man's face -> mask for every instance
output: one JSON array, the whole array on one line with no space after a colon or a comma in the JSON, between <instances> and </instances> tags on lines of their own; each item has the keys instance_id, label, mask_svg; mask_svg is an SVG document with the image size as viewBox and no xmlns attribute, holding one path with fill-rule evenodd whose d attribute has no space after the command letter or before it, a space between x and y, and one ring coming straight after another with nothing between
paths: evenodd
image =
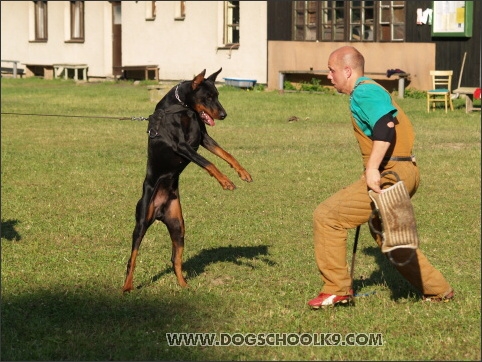
<instances>
[{"instance_id":1,"label":"man's face","mask_svg":"<svg viewBox=\"0 0 482 362\"><path fill-rule=\"evenodd\" d=\"M327 77L331 82L335 89L340 93L346 93L347 91L346 87L347 81L346 73L345 71L345 67L342 66L340 61L337 61L337 57L333 56L330 56L328 63L329 72Z\"/></svg>"}]
</instances>

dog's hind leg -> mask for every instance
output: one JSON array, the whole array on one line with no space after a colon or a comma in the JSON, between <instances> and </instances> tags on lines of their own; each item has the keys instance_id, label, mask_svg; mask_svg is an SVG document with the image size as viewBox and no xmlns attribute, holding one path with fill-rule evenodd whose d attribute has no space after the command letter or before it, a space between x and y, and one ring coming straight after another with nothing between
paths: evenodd
<instances>
[{"instance_id":1,"label":"dog's hind leg","mask_svg":"<svg viewBox=\"0 0 482 362\"><path fill-rule=\"evenodd\" d=\"M184 247L184 241L185 231L184 220L182 214L182 210L180 202L178 189L171 194L165 211L162 216L162 220L168 229L172 243L172 252L171 259L173 266L174 272L177 278L179 285L183 287L187 287L187 283L182 273L182 258Z\"/></svg>"},{"instance_id":2,"label":"dog's hind leg","mask_svg":"<svg viewBox=\"0 0 482 362\"><path fill-rule=\"evenodd\" d=\"M132 246L131 255L127 264L126 279L122 291L127 292L133 290L133 275L135 268L138 251L143 238L148 229L156 219L157 210L162 209L163 204L167 202L168 198L165 190L160 190L158 184L153 187L146 178L143 187L143 194L136 207L136 224L132 236Z\"/></svg>"}]
</instances>

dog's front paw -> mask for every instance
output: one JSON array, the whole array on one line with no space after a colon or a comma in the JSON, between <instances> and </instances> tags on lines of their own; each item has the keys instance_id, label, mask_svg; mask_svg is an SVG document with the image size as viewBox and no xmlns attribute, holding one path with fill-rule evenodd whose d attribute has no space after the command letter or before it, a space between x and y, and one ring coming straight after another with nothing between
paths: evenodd
<instances>
[{"instance_id":1,"label":"dog's front paw","mask_svg":"<svg viewBox=\"0 0 482 362\"><path fill-rule=\"evenodd\" d=\"M246 170L242 169L243 170L238 171L238 174L240 178L244 181L248 182L252 182L253 181L251 176Z\"/></svg>"},{"instance_id":2,"label":"dog's front paw","mask_svg":"<svg viewBox=\"0 0 482 362\"><path fill-rule=\"evenodd\" d=\"M221 186L226 190L232 190L236 189L236 188L235 184L228 179L224 179L226 180L220 181Z\"/></svg>"}]
</instances>

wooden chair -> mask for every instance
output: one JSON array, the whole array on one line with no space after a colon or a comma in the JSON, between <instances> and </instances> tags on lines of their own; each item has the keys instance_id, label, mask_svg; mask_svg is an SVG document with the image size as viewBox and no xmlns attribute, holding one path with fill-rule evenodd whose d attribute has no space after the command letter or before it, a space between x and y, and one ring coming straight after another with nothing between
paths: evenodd
<instances>
[{"instance_id":1,"label":"wooden chair","mask_svg":"<svg viewBox=\"0 0 482 362\"><path fill-rule=\"evenodd\" d=\"M436 102L444 102L445 106L445 111L447 114L448 106L449 104L452 111L454 110L452 101L451 96L451 87L453 71L451 70L431 70L430 74L432 78L432 89L427 92L427 110L429 113L431 104L434 111L435 109Z\"/></svg>"}]
</instances>

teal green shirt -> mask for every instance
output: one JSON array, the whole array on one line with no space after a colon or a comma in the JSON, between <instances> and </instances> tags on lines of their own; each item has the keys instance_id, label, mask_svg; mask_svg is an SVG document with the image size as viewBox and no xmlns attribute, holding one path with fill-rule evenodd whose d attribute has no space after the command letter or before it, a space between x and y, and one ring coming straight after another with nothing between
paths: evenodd
<instances>
[{"instance_id":1,"label":"teal green shirt","mask_svg":"<svg viewBox=\"0 0 482 362\"><path fill-rule=\"evenodd\" d=\"M358 125L365 134L369 137L371 137L373 128L377 121L383 116L390 113L395 117L397 114L397 109L393 105L390 95L382 86L373 83L359 84L363 81L372 79L363 76L356 80L355 87L350 96L350 110Z\"/></svg>"}]
</instances>

